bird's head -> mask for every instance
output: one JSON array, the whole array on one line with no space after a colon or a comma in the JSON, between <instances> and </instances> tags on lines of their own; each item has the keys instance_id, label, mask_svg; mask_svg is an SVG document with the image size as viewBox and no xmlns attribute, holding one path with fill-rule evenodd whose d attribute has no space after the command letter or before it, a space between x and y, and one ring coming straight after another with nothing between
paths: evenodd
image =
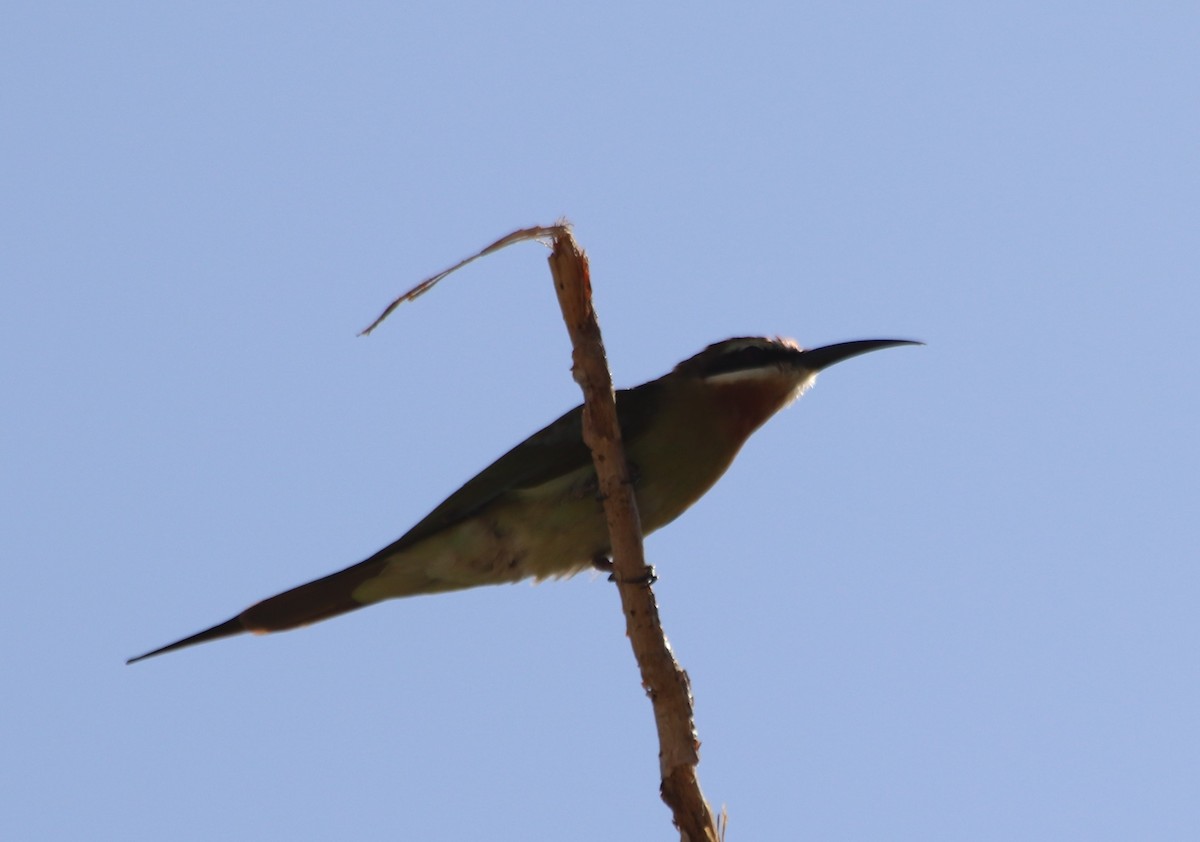
<instances>
[{"instance_id":1,"label":"bird's head","mask_svg":"<svg viewBox=\"0 0 1200 842\"><path fill-rule=\"evenodd\" d=\"M923 344L909 340L881 339L851 341L805 350L791 339L763 337L736 337L712 344L696 355L678 364L672 373L676 377L695 383L711 393L721 405L737 407L736 423L740 433L747 435L773 414L799 396L812 385L820 371L839 362L864 353L891 347Z\"/></svg>"}]
</instances>

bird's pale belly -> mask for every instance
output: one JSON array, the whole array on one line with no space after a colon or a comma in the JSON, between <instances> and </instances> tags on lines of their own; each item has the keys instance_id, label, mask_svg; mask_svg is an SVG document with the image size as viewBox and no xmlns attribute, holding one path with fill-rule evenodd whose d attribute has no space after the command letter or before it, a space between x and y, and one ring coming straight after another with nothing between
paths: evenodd
<instances>
[{"instance_id":1,"label":"bird's pale belly","mask_svg":"<svg viewBox=\"0 0 1200 842\"><path fill-rule=\"evenodd\" d=\"M404 596L444 592L485 585L511 583L530 577L537 579L569 576L589 567L593 559L607 550L608 538L601 507L594 498L543 503L527 500L495 505L441 533L435 534L395 556L378 576L362 584L354 593L354 599L367 603Z\"/></svg>"}]
</instances>

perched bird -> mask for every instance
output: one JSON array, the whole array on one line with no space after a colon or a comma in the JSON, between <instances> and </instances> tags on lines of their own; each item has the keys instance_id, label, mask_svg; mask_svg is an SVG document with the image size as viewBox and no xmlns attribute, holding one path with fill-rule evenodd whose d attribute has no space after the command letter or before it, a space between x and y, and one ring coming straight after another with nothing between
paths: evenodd
<instances>
[{"instance_id":1,"label":"perched bird","mask_svg":"<svg viewBox=\"0 0 1200 842\"><path fill-rule=\"evenodd\" d=\"M226 622L127 661L132 662L187 646L244 632L265 633L295 628L391 598L438 593L478 586L573 575L608 556L609 539L590 453L582 440L581 407L576 407L508 452L459 489L398 540L358 564L261 601ZM812 385L819 371L854 356L887 347L921 344L905 340L858 340L807 350L786 339L751 337L729 339L709 346L662 377L616 394L619 419L643 528L647 534L673 521L715 484L753 431Z\"/></svg>"}]
</instances>

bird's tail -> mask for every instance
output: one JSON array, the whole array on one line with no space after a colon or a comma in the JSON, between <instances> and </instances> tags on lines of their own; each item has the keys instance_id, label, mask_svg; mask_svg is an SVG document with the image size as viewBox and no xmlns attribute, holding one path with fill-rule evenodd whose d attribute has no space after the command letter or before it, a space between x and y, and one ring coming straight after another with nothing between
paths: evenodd
<instances>
[{"instance_id":1,"label":"bird's tail","mask_svg":"<svg viewBox=\"0 0 1200 842\"><path fill-rule=\"evenodd\" d=\"M131 664L144 659L189 646L249 631L258 634L287 630L306 625L357 609L369 603L357 600L353 595L360 585L379 574L385 561L373 558L338 572L302 585L257 603L230 620L191 636L130 659L126 663Z\"/></svg>"}]
</instances>

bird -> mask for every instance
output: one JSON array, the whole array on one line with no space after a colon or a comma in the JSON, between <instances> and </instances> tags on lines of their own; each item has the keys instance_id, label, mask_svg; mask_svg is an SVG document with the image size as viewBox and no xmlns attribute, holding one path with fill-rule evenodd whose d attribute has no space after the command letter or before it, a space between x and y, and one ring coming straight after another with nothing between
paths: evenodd
<instances>
[{"instance_id":1,"label":"bird","mask_svg":"<svg viewBox=\"0 0 1200 842\"><path fill-rule=\"evenodd\" d=\"M258 602L227 621L126 661L131 663L193 645L246 632L263 634L301 627L392 598L448 592L477 586L565 577L603 564L609 552L609 538L590 452L582 439L582 409L579 405L517 445L463 485L400 538L359 563ZM674 521L718 481L752 433L811 386L819 372L836 363L879 349L923 343L898 339L855 340L805 350L793 340L776 337L735 337L710 345L658 379L616 393L617 410L643 531L646 535Z\"/></svg>"}]
</instances>

